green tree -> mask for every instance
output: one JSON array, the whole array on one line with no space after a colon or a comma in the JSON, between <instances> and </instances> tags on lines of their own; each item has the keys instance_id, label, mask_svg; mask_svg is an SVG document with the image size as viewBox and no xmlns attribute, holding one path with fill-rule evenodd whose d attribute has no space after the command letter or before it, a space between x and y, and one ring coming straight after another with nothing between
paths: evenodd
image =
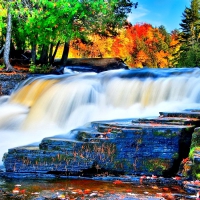
<instances>
[{"instance_id":1,"label":"green tree","mask_svg":"<svg viewBox=\"0 0 200 200\"><path fill-rule=\"evenodd\" d=\"M1 4L0 5L0 54L1 54L4 48L5 40L4 35L5 37L5 31L6 33L5 29L6 21L7 11L4 9L3 8Z\"/></svg>"},{"instance_id":2,"label":"green tree","mask_svg":"<svg viewBox=\"0 0 200 200\"><path fill-rule=\"evenodd\" d=\"M61 43L64 43L63 55L61 60L63 65L65 65L68 55L70 40L87 37L88 34L95 33L105 35L112 35L117 33L117 29L123 25L127 17L127 15L131 10L132 4L130 0L114 0L110 1L106 0L36 0L17 0L12 2L10 7L13 18L13 22L17 22L15 29L16 34L28 41L21 41L16 36L15 38L18 48L26 43L30 44L32 49L32 61L36 62L36 48L41 56L39 60L41 64L52 63L55 56L56 50ZM8 2L4 2L6 6ZM53 51L54 47L58 47Z\"/></svg>"},{"instance_id":3,"label":"green tree","mask_svg":"<svg viewBox=\"0 0 200 200\"><path fill-rule=\"evenodd\" d=\"M178 67L185 66L189 66L193 67L195 66L199 66L200 62L200 56L198 50L200 47L199 39L200 33L200 0L191 0L191 4L189 8L187 6L185 9L183 15L182 23L180 23L181 29L182 30L179 35L179 40L181 44L180 50L179 54Z\"/></svg>"},{"instance_id":4,"label":"green tree","mask_svg":"<svg viewBox=\"0 0 200 200\"><path fill-rule=\"evenodd\" d=\"M177 66L180 67L195 67L200 66L200 45L197 43L195 44L190 48L186 51L182 51L179 58L179 62ZM185 47L186 46L182 45L182 48L185 49Z\"/></svg>"},{"instance_id":5,"label":"green tree","mask_svg":"<svg viewBox=\"0 0 200 200\"><path fill-rule=\"evenodd\" d=\"M7 14L7 24L6 37L4 50L4 54L3 56L4 62L6 66L6 70L8 71L12 71L13 69L13 68L10 63L9 58L10 51L11 39L12 23L12 16L10 7L9 3L10 5L10 0L8 1Z\"/></svg>"}]
</instances>

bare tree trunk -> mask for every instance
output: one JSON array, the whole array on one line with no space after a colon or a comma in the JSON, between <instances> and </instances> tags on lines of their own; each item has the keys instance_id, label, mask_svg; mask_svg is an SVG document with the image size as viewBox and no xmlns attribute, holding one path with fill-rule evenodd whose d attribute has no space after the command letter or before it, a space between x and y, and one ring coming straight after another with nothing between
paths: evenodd
<instances>
[{"instance_id":1,"label":"bare tree trunk","mask_svg":"<svg viewBox=\"0 0 200 200\"><path fill-rule=\"evenodd\" d=\"M60 41L58 41L58 44L57 42L56 47L52 56L50 60L50 64L53 64L57 51L60 44Z\"/></svg>"},{"instance_id":2,"label":"bare tree trunk","mask_svg":"<svg viewBox=\"0 0 200 200\"><path fill-rule=\"evenodd\" d=\"M50 44L49 53L48 60L51 65L52 56L53 52L53 47L54 47L53 43Z\"/></svg>"},{"instance_id":3,"label":"bare tree trunk","mask_svg":"<svg viewBox=\"0 0 200 200\"><path fill-rule=\"evenodd\" d=\"M6 64L6 71L12 71L14 70L10 63L9 58L10 52L11 38L12 22L12 17L10 12L8 8L7 23L7 28L6 39L5 43L4 56L3 55L5 66Z\"/></svg>"},{"instance_id":4,"label":"bare tree trunk","mask_svg":"<svg viewBox=\"0 0 200 200\"><path fill-rule=\"evenodd\" d=\"M4 49L5 46L4 35L2 28L0 31L1 38L0 43L1 48L2 46L0 53L0 57L1 55L1 54L4 55L2 54Z\"/></svg>"},{"instance_id":5,"label":"bare tree trunk","mask_svg":"<svg viewBox=\"0 0 200 200\"><path fill-rule=\"evenodd\" d=\"M68 57L69 49L70 42L65 42L64 48L61 60L61 65L66 66Z\"/></svg>"},{"instance_id":6,"label":"bare tree trunk","mask_svg":"<svg viewBox=\"0 0 200 200\"><path fill-rule=\"evenodd\" d=\"M0 50L0 56L3 51L5 47L5 45L3 45L3 46Z\"/></svg>"},{"instance_id":7,"label":"bare tree trunk","mask_svg":"<svg viewBox=\"0 0 200 200\"><path fill-rule=\"evenodd\" d=\"M31 48L31 58L33 63L36 64L36 45L33 41Z\"/></svg>"},{"instance_id":8,"label":"bare tree trunk","mask_svg":"<svg viewBox=\"0 0 200 200\"><path fill-rule=\"evenodd\" d=\"M40 64L47 64L48 62L48 54L49 46L47 45L43 45L41 55L39 60Z\"/></svg>"}]
</instances>

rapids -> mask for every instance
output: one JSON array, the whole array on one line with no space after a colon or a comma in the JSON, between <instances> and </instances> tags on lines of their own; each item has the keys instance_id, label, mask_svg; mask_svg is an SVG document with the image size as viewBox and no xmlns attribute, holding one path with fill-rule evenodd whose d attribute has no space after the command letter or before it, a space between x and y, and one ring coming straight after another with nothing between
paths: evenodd
<instances>
[{"instance_id":1,"label":"rapids","mask_svg":"<svg viewBox=\"0 0 200 200\"><path fill-rule=\"evenodd\" d=\"M200 69L196 68L183 68L181 69L143 69L106 71L98 74L94 73L69 73L62 75L47 75L29 79L19 84L11 96L4 96L0 97L0 155L2 159L4 153L10 148L27 144L40 142L45 137L63 134L67 137L73 137L70 130L83 125L91 121L128 118L149 117L158 116L160 111L177 111L194 108L200 108Z\"/></svg>"}]
</instances>

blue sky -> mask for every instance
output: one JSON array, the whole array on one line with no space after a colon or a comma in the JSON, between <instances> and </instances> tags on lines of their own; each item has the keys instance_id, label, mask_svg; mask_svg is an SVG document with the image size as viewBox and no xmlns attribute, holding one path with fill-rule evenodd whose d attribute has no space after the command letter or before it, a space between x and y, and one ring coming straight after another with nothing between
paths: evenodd
<instances>
[{"instance_id":1,"label":"blue sky","mask_svg":"<svg viewBox=\"0 0 200 200\"><path fill-rule=\"evenodd\" d=\"M137 9L133 9L131 14L129 14L129 18L128 19L132 24L145 22L151 24L155 27L159 27L160 25L164 25L167 31L170 32L175 29L179 29L180 28L179 23L181 23L182 15L184 11L185 7L189 7L191 2L191 0L136 0L132 0L134 3L138 1L138 5Z\"/></svg>"}]
</instances>

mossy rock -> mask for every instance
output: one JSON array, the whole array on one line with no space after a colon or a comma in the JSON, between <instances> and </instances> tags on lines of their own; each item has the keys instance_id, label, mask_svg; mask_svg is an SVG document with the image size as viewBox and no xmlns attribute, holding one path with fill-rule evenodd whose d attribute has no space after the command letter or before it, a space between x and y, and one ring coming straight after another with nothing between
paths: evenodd
<instances>
[{"instance_id":1,"label":"mossy rock","mask_svg":"<svg viewBox=\"0 0 200 200\"><path fill-rule=\"evenodd\" d=\"M196 128L192 136L191 147L190 146L189 158L192 163L191 170L185 173L187 174L185 174L187 177L188 173L191 173L192 174L192 178L194 179L198 179L199 181L200 177L200 128Z\"/></svg>"},{"instance_id":2,"label":"mossy rock","mask_svg":"<svg viewBox=\"0 0 200 200\"><path fill-rule=\"evenodd\" d=\"M196 128L194 134L193 132L192 138L191 149L195 147L200 147L200 128Z\"/></svg>"}]
</instances>

